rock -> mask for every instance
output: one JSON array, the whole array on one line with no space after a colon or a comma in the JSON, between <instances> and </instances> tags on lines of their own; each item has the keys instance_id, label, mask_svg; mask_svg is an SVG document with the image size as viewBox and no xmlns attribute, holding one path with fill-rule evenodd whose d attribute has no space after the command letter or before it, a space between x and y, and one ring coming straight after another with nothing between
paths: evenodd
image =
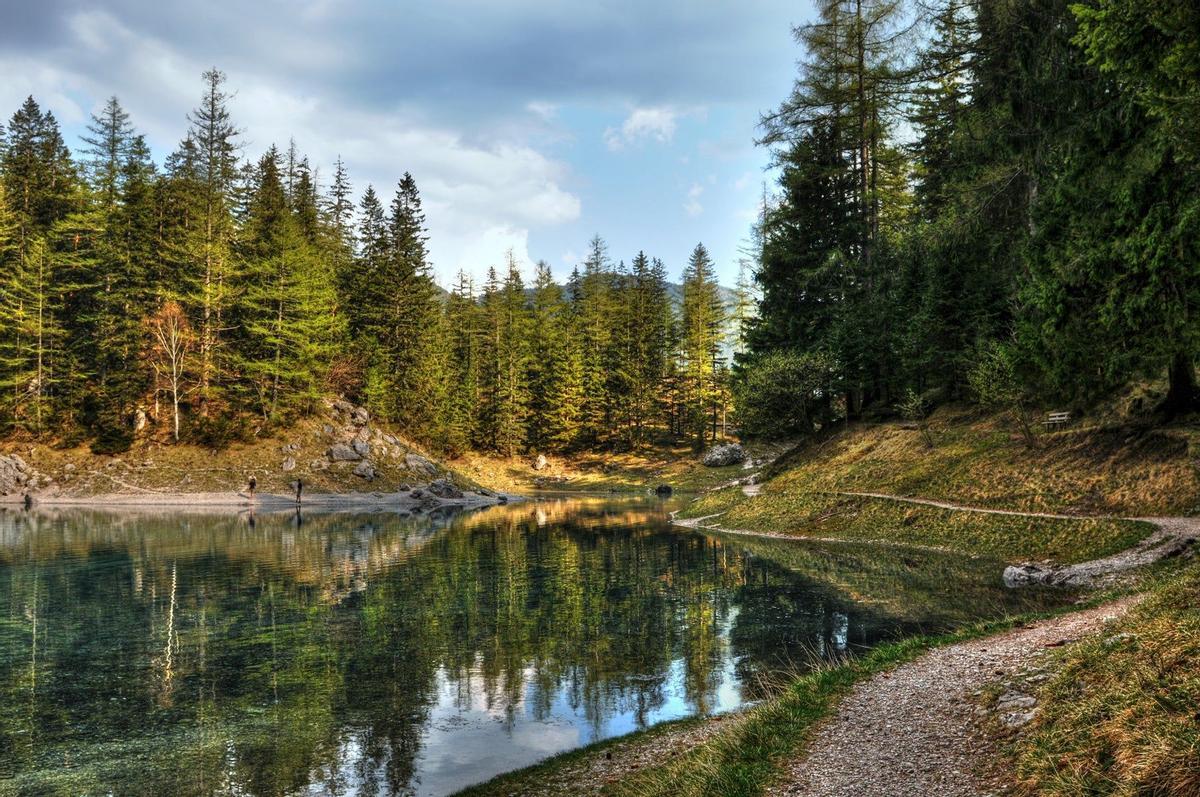
<instances>
[{"instance_id":1,"label":"rock","mask_svg":"<svg viewBox=\"0 0 1200 797\"><path fill-rule=\"evenodd\" d=\"M436 467L431 461L424 457L416 454L408 454L405 458L405 464L408 469L426 475L434 475L437 471Z\"/></svg>"},{"instance_id":2,"label":"rock","mask_svg":"<svg viewBox=\"0 0 1200 797\"><path fill-rule=\"evenodd\" d=\"M143 408L139 407L135 413L135 432L139 432L146 428L148 420L146 412Z\"/></svg>"},{"instance_id":3,"label":"rock","mask_svg":"<svg viewBox=\"0 0 1200 797\"><path fill-rule=\"evenodd\" d=\"M284 459L282 463L281 468L284 472L289 472L295 469L297 465L296 460L292 457L289 456Z\"/></svg>"},{"instance_id":4,"label":"rock","mask_svg":"<svg viewBox=\"0 0 1200 797\"><path fill-rule=\"evenodd\" d=\"M457 487L447 480L435 480L429 484L427 488L430 493L440 498L447 499L459 499L463 498L463 493Z\"/></svg>"},{"instance_id":5,"label":"rock","mask_svg":"<svg viewBox=\"0 0 1200 797\"><path fill-rule=\"evenodd\" d=\"M355 449L348 445L341 443L331 445L327 451L327 455L330 461L337 462L349 462L361 460L362 456Z\"/></svg>"},{"instance_id":6,"label":"rock","mask_svg":"<svg viewBox=\"0 0 1200 797\"><path fill-rule=\"evenodd\" d=\"M412 489L408 483L401 483L398 488L399 491L408 491Z\"/></svg>"},{"instance_id":7,"label":"rock","mask_svg":"<svg viewBox=\"0 0 1200 797\"><path fill-rule=\"evenodd\" d=\"M411 491L410 496L415 499L420 499L425 493L420 489L415 489Z\"/></svg>"},{"instance_id":8,"label":"rock","mask_svg":"<svg viewBox=\"0 0 1200 797\"><path fill-rule=\"evenodd\" d=\"M486 488L480 487L475 492L480 495L484 497L494 497L494 493Z\"/></svg>"},{"instance_id":9,"label":"rock","mask_svg":"<svg viewBox=\"0 0 1200 797\"><path fill-rule=\"evenodd\" d=\"M14 454L10 456L0 455L0 494L9 494L19 492L27 485L32 482L36 485L36 476L30 470L22 458Z\"/></svg>"},{"instance_id":10,"label":"rock","mask_svg":"<svg viewBox=\"0 0 1200 797\"><path fill-rule=\"evenodd\" d=\"M548 462L545 456L541 454L539 454L532 465L532 468L536 471L544 470L548 466Z\"/></svg>"},{"instance_id":11,"label":"rock","mask_svg":"<svg viewBox=\"0 0 1200 797\"><path fill-rule=\"evenodd\" d=\"M363 426L369 423L369 412L364 408L358 407L351 410L351 422L358 426Z\"/></svg>"},{"instance_id":12,"label":"rock","mask_svg":"<svg viewBox=\"0 0 1200 797\"><path fill-rule=\"evenodd\" d=\"M1035 709L1024 711L1019 711L1006 713L1001 715L1000 721L1006 728L1015 729L1025 725L1033 719L1036 713Z\"/></svg>"},{"instance_id":13,"label":"rock","mask_svg":"<svg viewBox=\"0 0 1200 797\"><path fill-rule=\"evenodd\" d=\"M351 445L353 451L361 457L365 458L369 456L371 450L368 442L356 439Z\"/></svg>"},{"instance_id":14,"label":"rock","mask_svg":"<svg viewBox=\"0 0 1200 797\"><path fill-rule=\"evenodd\" d=\"M72 472L76 470L76 465L73 463L67 463L64 467L65 472Z\"/></svg>"},{"instance_id":15,"label":"rock","mask_svg":"<svg viewBox=\"0 0 1200 797\"><path fill-rule=\"evenodd\" d=\"M329 465L328 461L321 459L316 459L309 462L309 470L313 472L325 471L329 469Z\"/></svg>"},{"instance_id":16,"label":"rock","mask_svg":"<svg viewBox=\"0 0 1200 797\"><path fill-rule=\"evenodd\" d=\"M664 497L669 496L673 493L673 489L669 485L661 484L656 487L654 491L656 495Z\"/></svg>"},{"instance_id":17,"label":"rock","mask_svg":"<svg viewBox=\"0 0 1200 797\"><path fill-rule=\"evenodd\" d=\"M373 480L376 476L376 469L370 461L364 460L357 465L353 471L353 475L369 480Z\"/></svg>"},{"instance_id":18,"label":"rock","mask_svg":"<svg viewBox=\"0 0 1200 797\"><path fill-rule=\"evenodd\" d=\"M1019 709L1030 709L1037 705L1037 700L1035 697L1014 691L1008 691L1001 696L997 701L996 710L1003 712L1010 712Z\"/></svg>"},{"instance_id":19,"label":"rock","mask_svg":"<svg viewBox=\"0 0 1200 797\"><path fill-rule=\"evenodd\" d=\"M740 444L724 444L711 447L703 454L702 464L708 467L722 467L742 463L746 458L746 452Z\"/></svg>"},{"instance_id":20,"label":"rock","mask_svg":"<svg viewBox=\"0 0 1200 797\"><path fill-rule=\"evenodd\" d=\"M393 434L384 433L382 436L383 441L388 444L394 446L399 445L399 441Z\"/></svg>"},{"instance_id":21,"label":"rock","mask_svg":"<svg viewBox=\"0 0 1200 797\"><path fill-rule=\"evenodd\" d=\"M355 409L353 404L343 399L338 399L332 402L332 407L336 412L348 414L352 413Z\"/></svg>"},{"instance_id":22,"label":"rock","mask_svg":"<svg viewBox=\"0 0 1200 797\"><path fill-rule=\"evenodd\" d=\"M497 495L497 504L504 505L508 503L508 496L503 494Z\"/></svg>"}]
</instances>

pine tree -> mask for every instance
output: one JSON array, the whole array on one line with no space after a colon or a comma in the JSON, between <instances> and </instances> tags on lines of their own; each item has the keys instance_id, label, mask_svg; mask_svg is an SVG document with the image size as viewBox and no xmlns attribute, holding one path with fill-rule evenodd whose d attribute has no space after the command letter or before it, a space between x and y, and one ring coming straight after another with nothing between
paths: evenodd
<instances>
[{"instance_id":1,"label":"pine tree","mask_svg":"<svg viewBox=\"0 0 1200 797\"><path fill-rule=\"evenodd\" d=\"M452 454L461 453L477 443L479 420L476 416L480 405L481 334L479 307L475 299L473 284L465 272L460 271L455 285L445 305L443 328L447 353L442 372L446 399L442 411L441 436L445 449Z\"/></svg>"},{"instance_id":2,"label":"pine tree","mask_svg":"<svg viewBox=\"0 0 1200 797\"><path fill-rule=\"evenodd\" d=\"M681 318L682 336L681 345L685 411L685 432L697 448L703 446L708 426L723 391L720 381L720 354L724 309L714 274L714 266L705 247L699 243L693 251L683 275L683 293Z\"/></svg>"},{"instance_id":3,"label":"pine tree","mask_svg":"<svg viewBox=\"0 0 1200 797\"><path fill-rule=\"evenodd\" d=\"M84 151L90 158L87 171L101 208L107 213L113 212L120 197L122 173L127 160L134 133L128 113L124 109L115 95L108 99L100 115L93 115L87 129L89 134L82 138L87 147Z\"/></svg>"},{"instance_id":4,"label":"pine tree","mask_svg":"<svg viewBox=\"0 0 1200 797\"><path fill-rule=\"evenodd\" d=\"M332 270L303 231L304 216L297 213L288 197L282 177L278 150L272 148L259 162L242 244L243 271L246 275L245 293L238 305L237 363L243 389L266 421L314 410L324 388L324 381L339 332L333 311L336 301Z\"/></svg>"},{"instance_id":5,"label":"pine tree","mask_svg":"<svg viewBox=\"0 0 1200 797\"><path fill-rule=\"evenodd\" d=\"M578 349L572 336L570 308L559 285L555 282L549 266L545 261L539 261L533 286L528 384L529 408L526 444L533 451L568 447L576 434L581 391Z\"/></svg>"},{"instance_id":6,"label":"pine tree","mask_svg":"<svg viewBox=\"0 0 1200 797\"><path fill-rule=\"evenodd\" d=\"M228 108L230 96L224 89L225 74L214 68L203 73L205 88L200 104L189 116L188 143L193 193L187 199L192 206L187 213L195 220L186 230L186 297L188 310L196 319L198 343L200 414L206 416L224 380L224 337L227 332L229 305L236 276L233 272L232 250L235 232L232 211L237 154L235 141L238 135Z\"/></svg>"}]
</instances>

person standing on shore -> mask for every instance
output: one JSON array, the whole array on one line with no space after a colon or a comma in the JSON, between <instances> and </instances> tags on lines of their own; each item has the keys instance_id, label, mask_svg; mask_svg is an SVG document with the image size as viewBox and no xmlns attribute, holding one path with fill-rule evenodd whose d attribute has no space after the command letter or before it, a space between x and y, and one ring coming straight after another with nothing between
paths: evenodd
<instances>
[{"instance_id":1,"label":"person standing on shore","mask_svg":"<svg viewBox=\"0 0 1200 797\"><path fill-rule=\"evenodd\" d=\"M255 500L255 494L257 486L257 480L255 476L251 475L249 479L248 486L249 497L252 502Z\"/></svg>"},{"instance_id":2,"label":"person standing on shore","mask_svg":"<svg viewBox=\"0 0 1200 797\"><path fill-rule=\"evenodd\" d=\"M302 497L303 483L302 479L297 478L296 483L296 504L300 505L302 501Z\"/></svg>"}]
</instances>

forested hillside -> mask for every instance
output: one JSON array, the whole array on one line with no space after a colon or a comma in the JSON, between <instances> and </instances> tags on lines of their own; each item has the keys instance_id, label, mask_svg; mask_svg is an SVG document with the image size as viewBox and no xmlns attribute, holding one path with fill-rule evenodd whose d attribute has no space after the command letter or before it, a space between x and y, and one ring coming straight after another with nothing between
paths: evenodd
<instances>
[{"instance_id":1,"label":"forested hillside","mask_svg":"<svg viewBox=\"0 0 1200 797\"><path fill-rule=\"evenodd\" d=\"M540 262L529 285L513 257L478 286L462 273L447 295L435 285L427 256L425 220L416 181L406 173L390 198L367 185L359 201L340 160L326 183L294 144L247 159L221 71L203 75L203 92L180 145L159 167L116 96L93 119L77 155L71 154L54 117L31 97L12 115L0 143L0 425L5 433L91 445L102 453L124 450L139 436L216 446L269 431L314 411L325 395L345 395L434 449L452 453L471 448L513 453L636 444L655 430L698 441L715 434L727 402L727 313L707 250L698 244L682 274L681 296L672 297L666 265L639 252L627 264L613 261L599 236L564 288ZM747 312L744 293L734 312Z\"/></svg>"},{"instance_id":2,"label":"forested hillside","mask_svg":"<svg viewBox=\"0 0 1200 797\"><path fill-rule=\"evenodd\" d=\"M909 5L893 0L819 0L817 21L796 30L803 57L793 93L762 121L764 143L772 147L783 177L762 231L761 313L749 332L751 354L742 361L741 406L745 430L767 434L805 430L871 409L900 407L917 416L936 401L970 399L1014 409L1053 405L1084 408L1139 379L1170 385L1150 409L1171 417L1197 409L1194 363L1200 329L1200 136L1200 12L1195 4L1163 0L947 0Z\"/></svg>"}]
</instances>

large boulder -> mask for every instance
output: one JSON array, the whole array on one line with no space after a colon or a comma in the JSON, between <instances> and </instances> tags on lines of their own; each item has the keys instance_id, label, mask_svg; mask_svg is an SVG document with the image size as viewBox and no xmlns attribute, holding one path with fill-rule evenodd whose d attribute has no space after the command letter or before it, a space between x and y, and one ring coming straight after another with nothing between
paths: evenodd
<instances>
[{"instance_id":1,"label":"large boulder","mask_svg":"<svg viewBox=\"0 0 1200 797\"><path fill-rule=\"evenodd\" d=\"M20 456L14 454L10 456L0 455L0 494L6 495L21 492L28 488L36 487L37 483L36 477Z\"/></svg>"},{"instance_id":2,"label":"large boulder","mask_svg":"<svg viewBox=\"0 0 1200 797\"><path fill-rule=\"evenodd\" d=\"M427 488L428 492L440 498L447 499L459 499L463 498L463 492L450 482L446 480L439 479L430 483Z\"/></svg>"},{"instance_id":3,"label":"large boulder","mask_svg":"<svg viewBox=\"0 0 1200 797\"><path fill-rule=\"evenodd\" d=\"M723 444L711 447L702 456L702 465L709 467L721 467L743 463L747 456L743 447L739 444Z\"/></svg>"},{"instance_id":4,"label":"large boulder","mask_svg":"<svg viewBox=\"0 0 1200 797\"><path fill-rule=\"evenodd\" d=\"M428 459L422 456L415 454L408 454L405 458L405 464L408 469L415 472L426 475L434 475L436 472L436 466Z\"/></svg>"},{"instance_id":5,"label":"large boulder","mask_svg":"<svg viewBox=\"0 0 1200 797\"><path fill-rule=\"evenodd\" d=\"M297 465L296 459L290 456L284 459L280 468L285 472L289 472L295 469Z\"/></svg>"},{"instance_id":6,"label":"large boulder","mask_svg":"<svg viewBox=\"0 0 1200 797\"><path fill-rule=\"evenodd\" d=\"M369 456L371 450L369 442L357 439L352 442L351 446L355 453L357 453L360 457L365 458Z\"/></svg>"},{"instance_id":7,"label":"large boulder","mask_svg":"<svg viewBox=\"0 0 1200 797\"><path fill-rule=\"evenodd\" d=\"M535 460L532 466L535 471L543 471L548 465L547 458L543 454L539 454Z\"/></svg>"},{"instance_id":8,"label":"large boulder","mask_svg":"<svg viewBox=\"0 0 1200 797\"><path fill-rule=\"evenodd\" d=\"M327 451L327 455L330 461L337 462L353 462L361 460L363 457L352 447L343 443L338 443L329 447Z\"/></svg>"},{"instance_id":9,"label":"large boulder","mask_svg":"<svg viewBox=\"0 0 1200 797\"><path fill-rule=\"evenodd\" d=\"M369 481L374 479L376 476L376 471L374 466L371 462L364 460L357 465L353 472L354 475Z\"/></svg>"},{"instance_id":10,"label":"large boulder","mask_svg":"<svg viewBox=\"0 0 1200 797\"><path fill-rule=\"evenodd\" d=\"M358 426L364 426L368 424L369 420L369 413L364 407L357 407L352 410L351 414L351 422Z\"/></svg>"}]
</instances>

